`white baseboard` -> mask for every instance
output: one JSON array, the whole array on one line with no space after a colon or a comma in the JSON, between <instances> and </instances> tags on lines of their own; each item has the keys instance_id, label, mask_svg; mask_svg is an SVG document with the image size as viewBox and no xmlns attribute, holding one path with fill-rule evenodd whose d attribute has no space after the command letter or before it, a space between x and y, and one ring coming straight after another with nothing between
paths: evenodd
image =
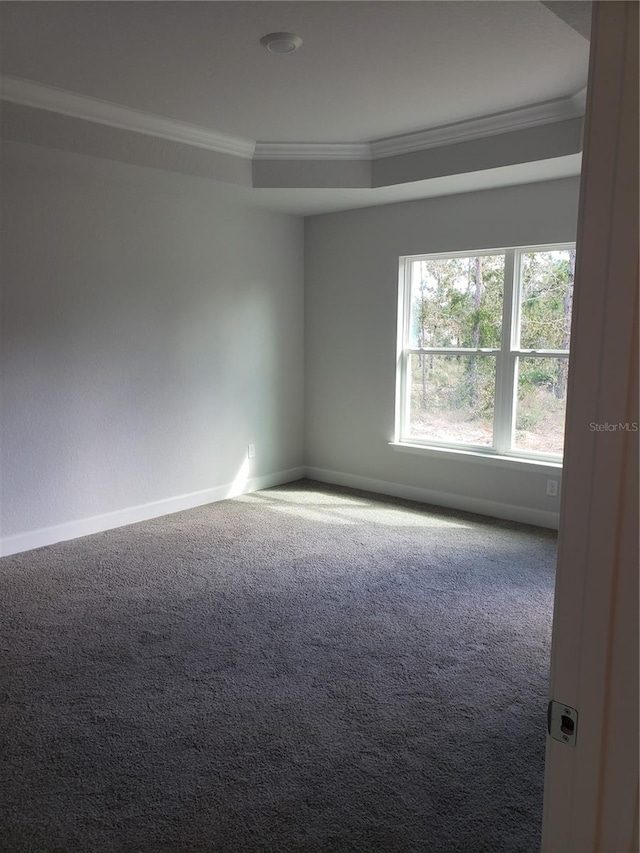
<instances>
[{"instance_id":1,"label":"white baseboard","mask_svg":"<svg viewBox=\"0 0 640 853\"><path fill-rule=\"evenodd\" d=\"M250 479L239 485L234 483L168 498L58 525L24 532L0 539L0 556L6 556L155 518L297 480L305 477L322 482L355 488L367 491L534 525L558 530L558 514L551 512L395 483L352 474L313 467L299 467Z\"/></svg>"},{"instance_id":2,"label":"white baseboard","mask_svg":"<svg viewBox=\"0 0 640 853\"><path fill-rule=\"evenodd\" d=\"M310 479L331 484L346 486L367 491L479 514L558 530L559 517L557 513L461 495L437 491L380 480L352 474L311 467L306 467L306 476Z\"/></svg>"},{"instance_id":3,"label":"white baseboard","mask_svg":"<svg viewBox=\"0 0 640 853\"><path fill-rule=\"evenodd\" d=\"M0 556L6 556L61 542L162 516L293 481L305 476L306 470L303 466L246 480L241 484L233 483L168 498L58 525L29 531L0 539Z\"/></svg>"}]
</instances>

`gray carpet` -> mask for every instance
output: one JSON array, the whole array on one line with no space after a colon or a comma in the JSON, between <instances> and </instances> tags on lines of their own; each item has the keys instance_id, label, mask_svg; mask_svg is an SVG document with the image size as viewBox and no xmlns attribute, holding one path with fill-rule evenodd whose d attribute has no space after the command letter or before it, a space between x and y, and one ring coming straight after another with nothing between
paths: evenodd
<instances>
[{"instance_id":1,"label":"gray carpet","mask_svg":"<svg viewBox=\"0 0 640 853\"><path fill-rule=\"evenodd\" d=\"M0 560L0 624L1 676L0 849L4 851L141 851L406 852L514 853L539 850L546 701L556 539L552 532L301 481L297 483Z\"/></svg>"}]
</instances>

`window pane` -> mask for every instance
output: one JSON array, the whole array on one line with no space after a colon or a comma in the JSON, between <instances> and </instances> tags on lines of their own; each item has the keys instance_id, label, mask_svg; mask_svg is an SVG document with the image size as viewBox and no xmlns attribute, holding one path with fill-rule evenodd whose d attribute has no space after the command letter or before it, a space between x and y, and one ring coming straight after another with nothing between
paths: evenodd
<instances>
[{"instance_id":1,"label":"window pane","mask_svg":"<svg viewBox=\"0 0 640 853\"><path fill-rule=\"evenodd\" d=\"M504 279L504 255L487 255L485 256L443 259L431 259L412 261L410 265L411 284L410 347L496 347L500 346Z\"/></svg>"},{"instance_id":2,"label":"window pane","mask_svg":"<svg viewBox=\"0 0 640 853\"><path fill-rule=\"evenodd\" d=\"M485 446L491 446L493 441L493 429L495 378L495 356L445 356L429 354L411 354L409 358L409 382L410 404L409 427L410 437Z\"/></svg>"},{"instance_id":3,"label":"window pane","mask_svg":"<svg viewBox=\"0 0 640 853\"><path fill-rule=\"evenodd\" d=\"M565 250L522 253L521 274L521 320L520 349L569 349L575 258L575 250Z\"/></svg>"},{"instance_id":4,"label":"window pane","mask_svg":"<svg viewBox=\"0 0 640 853\"><path fill-rule=\"evenodd\" d=\"M519 357L517 367L517 403L516 408L515 449L562 455L563 451L567 381L568 358L535 358Z\"/></svg>"}]
</instances>

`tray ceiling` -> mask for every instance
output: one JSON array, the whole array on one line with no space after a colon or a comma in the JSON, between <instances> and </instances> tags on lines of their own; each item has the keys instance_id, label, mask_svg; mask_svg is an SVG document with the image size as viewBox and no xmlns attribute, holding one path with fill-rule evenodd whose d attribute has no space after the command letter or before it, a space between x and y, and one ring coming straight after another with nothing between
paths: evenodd
<instances>
[{"instance_id":1,"label":"tray ceiling","mask_svg":"<svg viewBox=\"0 0 640 853\"><path fill-rule=\"evenodd\" d=\"M584 36L586 3L570 3L573 15L564 20L546 4L531 1L385 2L296 2L170 2L1 2L0 71L2 75L4 137L259 187L372 188L412 183L569 157L579 153L589 48ZM258 42L265 33L280 30L299 33L303 47L292 55L269 54Z\"/></svg>"}]
</instances>

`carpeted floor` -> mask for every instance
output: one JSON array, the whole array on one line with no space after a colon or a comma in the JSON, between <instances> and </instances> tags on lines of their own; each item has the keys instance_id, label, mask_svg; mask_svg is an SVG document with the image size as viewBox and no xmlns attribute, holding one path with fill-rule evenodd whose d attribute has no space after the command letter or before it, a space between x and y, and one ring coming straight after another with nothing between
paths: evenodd
<instances>
[{"instance_id":1,"label":"carpeted floor","mask_svg":"<svg viewBox=\"0 0 640 853\"><path fill-rule=\"evenodd\" d=\"M0 850L69 853L197 851L290 853L409 853L519 853L538 850L541 819L546 700L556 537L548 531L303 481L0 560L0 738Z\"/></svg>"}]
</instances>

